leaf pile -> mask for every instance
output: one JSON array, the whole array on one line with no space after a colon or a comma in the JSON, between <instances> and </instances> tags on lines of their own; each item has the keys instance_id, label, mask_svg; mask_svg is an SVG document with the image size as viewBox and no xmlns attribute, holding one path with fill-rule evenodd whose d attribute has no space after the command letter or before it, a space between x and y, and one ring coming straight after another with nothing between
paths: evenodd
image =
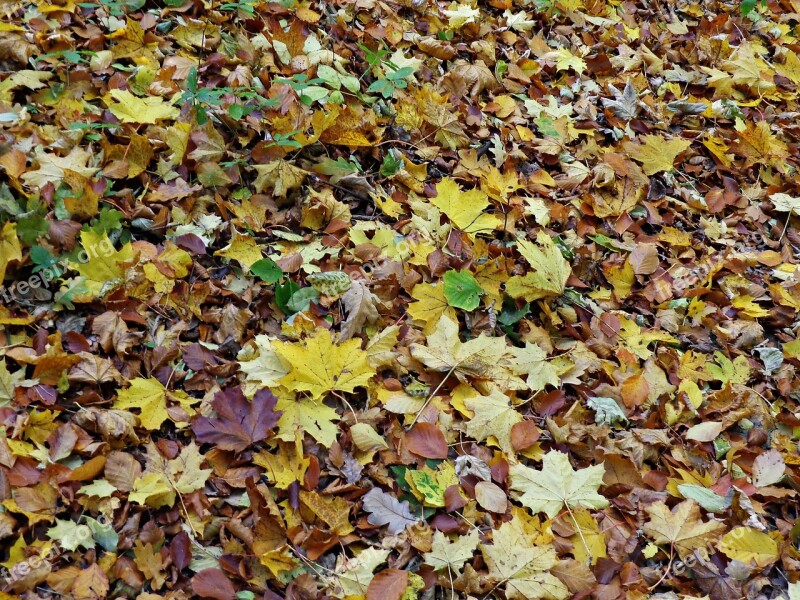
<instances>
[{"instance_id":1,"label":"leaf pile","mask_svg":"<svg viewBox=\"0 0 800 600\"><path fill-rule=\"evenodd\" d=\"M351 598L645 599L800 598L800 314L800 111L800 4L795 0L739 1L533 0L360 0L356 1L24 0L6 4L0 30L0 528L3 597L278 599Z\"/></svg>"}]
</instances>

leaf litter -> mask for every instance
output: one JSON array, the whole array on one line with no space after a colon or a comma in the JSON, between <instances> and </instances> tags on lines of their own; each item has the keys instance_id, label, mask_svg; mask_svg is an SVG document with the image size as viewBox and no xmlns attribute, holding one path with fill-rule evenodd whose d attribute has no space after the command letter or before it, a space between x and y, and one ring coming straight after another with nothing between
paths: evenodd
<instances>
[{"instance_id":1,"label":"leaf litter","mask_svg":"<svg viewBox=\"0 0 800 600\"><path fill-rule=\"evenodd\" d=\"M325 598L711 598L800 598L798 342L800 214L798 171L798 3L793 0L654 3L612 0L275 2L97 1L23 2L8 5L0 30L0 424L0 557L3 597L290 599Z\"/></svg>"}]
</instances>

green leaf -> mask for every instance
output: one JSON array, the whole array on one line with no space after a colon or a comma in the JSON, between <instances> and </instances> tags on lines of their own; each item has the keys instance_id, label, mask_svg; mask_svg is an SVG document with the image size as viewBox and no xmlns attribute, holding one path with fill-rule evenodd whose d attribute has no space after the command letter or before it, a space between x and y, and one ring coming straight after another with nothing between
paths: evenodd
<instances>
[{"instance_id":1,"label":"green leaf","mask_svg":"<svg viewBox=\"0 0 800 600\"><path fill-rule=\"evenodd\" d=\"M101 522L89 517L85 517L87 526L91 530L94 540L105 550L110 552L117 550L119 540L119 536L115 531L111 523L107 521Z\"/></svg>"},{"instance_id":2,"label":"green leaf","mask_svg":"<svg viewBox=\"0 0 800 600\"><path fill-rule=\"evenodd\" d=\"M742 0L739 7L741 15L744 17L748 16L755 8L758 0Z\"/></svg>"},{"instance_id":3,"label":"green leaf","mask_svg":"<svg viewBox=\"0 0 800 600\"><path fill-rule=\"evenodd\" d=\"M240 104L231 104L228 109L228 113L230 117L237 121L241 119L244 115L244 106Z\"/></svg>"},{"instance_id":4,"label":"green leaf","mask_svg":"<svg viewBox=\"0 0 800 600\"><path fill-rule=\"evenodd\" d=\"M275 300L277 305L283 313L289 315L294 313L289 309L288 304L294 293L300 289L299 285L289 280L284 285L276 285L275 292Z\"/></svg>"},{"instance_id":5,"label":"green leaf","mask_svg":"<svg viewBox=\"0 0 800 600\"><path fill-rule=\"evenodd\" d=\"M69 551L75 551L80 546L87 550L94 548L95 544L91 529L86 525L79 524L73 521L56 519L56 525L47 530L47 535L51 540L59 542L62 549Z\"/></svg>"},{"instance_id":6,"label":"green leaf","mask_svg":"<svg viewBox=\"0 0 800 600\"><path fill-rule=\"evenodd\" d=\"M283 277L283 273L280 267L271 258L263 258L257 261L250 266L250 272L261 279L264 283L271 284L275 283Z\"/></svg>"},{"instance_id":7,"label":"green leaf","mask_svg":"<svg viewBox=\"0 0 800 600\"><path fill-rule=\"evenodd\" d=\"M480 300L483 290L471 273L465 270L459 271L450 270L444 274L443 278L444 282L444 295L449 305L453 307L469 311L473 310L479 306Z\"/></svg>"},{"instance_id":8,"label":"green leaf","mask_svg":"<svg viewBox=\"0 0 800 600\"><path fill-rule=\"evenodd\" d=\"M380 170L380 174L385 177L392 177L402 169L404 164L402 155L396 149L391 149L384 158Z\"/></svg>"},{"instance_id":9,"label":"green leaf","mask_svg":"<svg viewBox=\"0 0 800 600\"><path fill-rule=\"evenodd\" d=\"M287 303L287 307L292 314L305 311L309 309L311 303L319 298L319 292L315 289L311 287L306 288L301 288L295 292Z\"/></svg>"},{"instance_id":10,"label":"green leaf","mask_svg":"<svg viewBox=\"0 0 800 600\"><path fill-rule=\"evenodd\" d=\"M338 90L341 88L342 84L341 78L338 72L331 67L326 65L320 65L317 69L317 76L325 82L329 86L334 89Z\"/></svg>"},{"instance_id":11,"label":"green leaf","mask_svg":"<svg viewBox=\"0 0 800 600\"><path fill-rule=\"evenodd\" d=\"M684 497L695 501L704 509L710 512L721 513L725 511L730 505L730 500L717 494L711 490L699 485L689 484L679 484L677 489Z\"/></svg>"}]
</instances>

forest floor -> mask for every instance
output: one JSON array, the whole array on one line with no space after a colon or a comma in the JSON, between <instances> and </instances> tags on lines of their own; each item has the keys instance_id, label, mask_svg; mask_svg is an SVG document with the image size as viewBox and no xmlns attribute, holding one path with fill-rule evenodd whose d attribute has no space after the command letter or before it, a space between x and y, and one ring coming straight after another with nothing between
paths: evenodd
<instances>
[{"instance_id":1,"label":"forest floor","mask_svg":"<svg viewBox=\"0 0 800 600\"><path fill-rule=\"evenodd\" d=\"M800 598L800 339L800 111L800 0L739 1L501 0L287 0L271 3L254 0L6 0L0 27L0 560L0 598L341 599L747 599Z\"/></svg>"}]
</instances>

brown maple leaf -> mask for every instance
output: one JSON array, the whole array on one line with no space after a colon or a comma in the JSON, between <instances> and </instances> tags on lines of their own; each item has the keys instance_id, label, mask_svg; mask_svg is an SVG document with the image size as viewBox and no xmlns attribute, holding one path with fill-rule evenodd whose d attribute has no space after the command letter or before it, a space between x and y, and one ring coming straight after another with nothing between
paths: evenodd
<instances>
[{"instance_id":1,"label":"brown maple leaf","mask_svg":"<svg viewBox=\"0 0 800 600\"><path fill-rule=\"evenodd\" d=\"M267 388L256 393L252 401L248 401L238 386L215 394L212 405L217 414L217 418L197 417L192 424L192 428L199 442L215 444L220 449L241 452L256 442L266 439L270 431L277 423L282 413L274 410L277 399Z\"/></svg>"}]
</instances>

